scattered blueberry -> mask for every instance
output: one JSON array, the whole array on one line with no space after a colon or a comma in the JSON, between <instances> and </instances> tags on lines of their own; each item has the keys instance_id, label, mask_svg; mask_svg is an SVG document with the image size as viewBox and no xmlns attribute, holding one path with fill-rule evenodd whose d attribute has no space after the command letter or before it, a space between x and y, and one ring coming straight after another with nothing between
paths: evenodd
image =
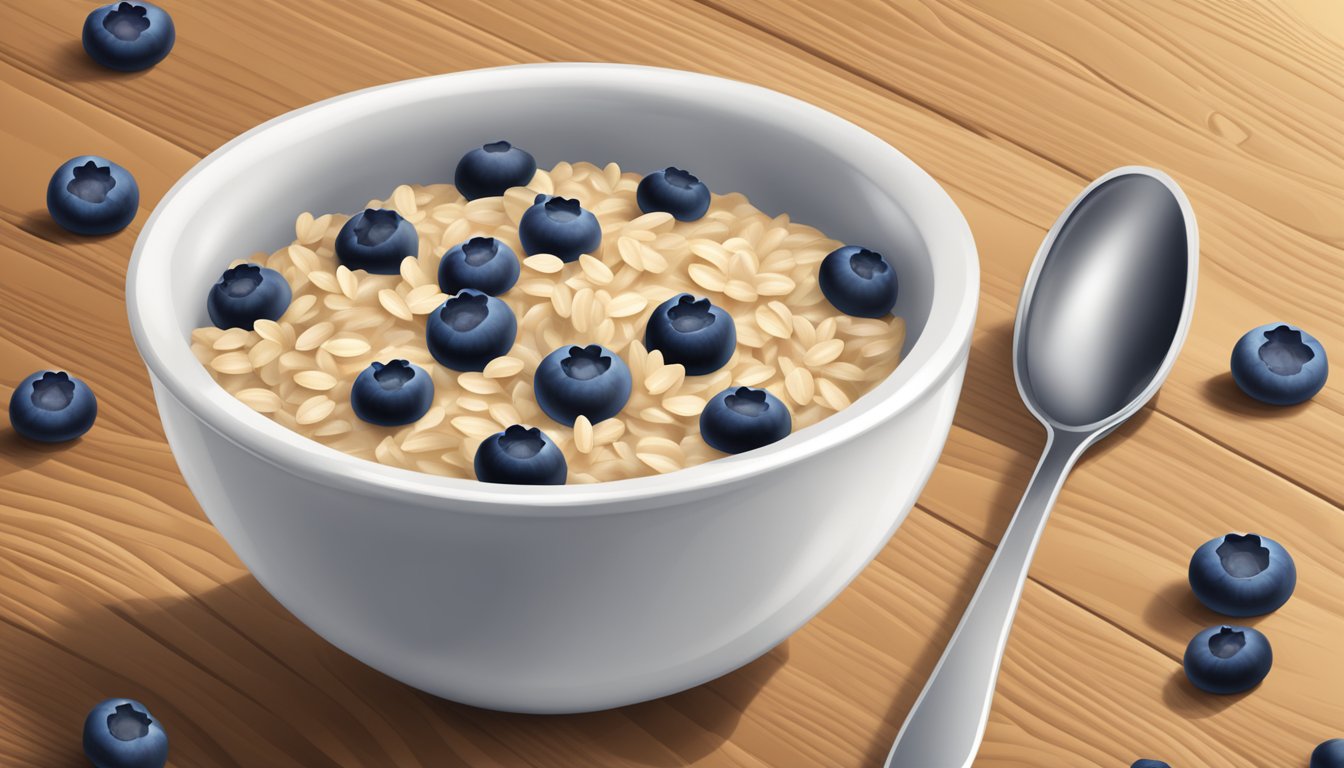
<instances>
[{"instance_id":1,"label":"scattered blueberry","mask_svg":"<svg viewBox=\"0 0 1344 768\"><path fill-rule=\"evenodd\" d=\"M566 482L567 465L564 455L551 438L537 428L514 425L487 438L480 444L474 459L474 468L478 480L489 483L540 485L562 485Z\"/></svg>"},{"instance_id":2,"label":"scattered blueberry","mask_svg":"<svg viewBox=\"0 0 1344 768\"><path fill-rule=\"evenodd\" d=\"M52 443L69 441L79 437L90 429L97 417L97 401L91 389L81 381L65 372L48 370L35 373L22 380L12 393L9 405L9 416L12 428L22 436L35 441Z\"/></svg>"},{"instance_id":3,"label":"scattered blueberry","mask_svg":"<svg viewBox=\"0 0 1344 768\"><path fill-rule=\"evenodd\" d=\"M84 723L83 736L83 747L86 755L96 768L163 768L167 761L168 751L168 738L161 724L149 714L148 709L134 699L114 698L100 702L91 709Z\"/></svg>"},{"instance_id":4,"label":"scattered blueberry","mask_svg":"<svg viewBox=\"0 0 1344 768\"><path fill-rule=\"evenodd\" d=\"M669 299L657 307L648 320L644 343L648 350L661 350L665 363L682 363L688 375L704 375L720 369L728 362L736 348L736 332L734 320L723 308L712 305L708 299L697 299L686 292Z\"/></svg>"},{"instance_id":5,"label":"scattered blueberry","mask_svg":"<svg viewBox=\"0 0 1344 768\"><path fill-rule=\"evenodd\" d=\"M1224 625L1211 627L1200 632L1189 642L1184 657L1184 666L1187 676L1196 687L1213 694L1230 694L1242 692L1255 687L1268 675L1274 659L1268 639L1257 630L1246 627Z\"/></svg>"},{"instance_id":6,"label":"scattered blueberry","mask_svg":"<svg viewBox=\"0 0 1344 768\"><path fill-rule=\"evenodd\" d=\"M1228 616L1247 617L1270 613L1286 603L1294 591L1297 575L1294 561L1283 547L1271 539L1254 534L1241 535L1231 533L1203 544L1196 550L1189 564L1189 582L1194 593L1203 604L1212 610Z\"/></svg>"},{"instance_id":7,"label":"scattered blueberry","mask_svg":"<svg viewBox=\"0 0 1344 768\"><path fill-rule=\"evenodd\" d=\"M84 235L100 235L116 232L127 226L134 218L138 210L139 194L138 186L131 174L119 165L97 156L78 156L61 165L52 176L47 189L47 206L50 216L59 226L73 233Z\"/></svg>"},{"instance_id":8,"label":"scattered blueberry","mask_svg":"<svg viewBox=\"0 0 1344 768\"><path fill-rule=\"evenodd\" d=\"M414 226L399 215L396 211L383 209L367 209L350 218L339 232L335 242L336 254L341 263L351 270L362 269L372 274L399 274L401 262L408 256L417 256L419 248L419 238Z\"/></svg>"},{"instance_id":9,"label":"scattered blueberry","mask_svg":"<svg viewBox=\"0 0 1344 768\"><path fill-rule=\"evenodd\" d=\"M1320 744L1312 751L1309 768L1344 768L1344 739L1334 738Z\"/></svg>"},{"instance_id":10,"label":"scattered blueberry","mask_svg":"<svg viewBox=\"0 0 1344 768\"><path fill-rule=\"evenodd\" d=\"M289 284L279 272L252 264L240 264L225 271L209 292L207 300L207 310L212 322L216 327L226 329L234 327L252 330L256 321L261 319L278 320L290 305L292 294Z\"/></svg>"},{"instance_id":11,"label":"scattered blueberry","mask_svg":"<svg viewBox=\"0 0 1344 768\"><path fill-rule=\"evenodd\" d=\"M535 199L534 204L525 211L519 223L519 237L523 248L528 255L546 253L554 255L566 262L576 261L582 254L595 252L600 245L602 236L600 224L592 213L582 208L577 200L539 194Z\"/></svg>"},{"instance_id":12,"label":"scattered blueberry","mask_svg":"<svg viewBox=\"0 0 1344 768\"><path fill-rule=\"evenodd\" d=\"M711 447L724 453L735 454L755 449L777 441L788 435L792 428L791 414L783 403L767 390L742 386L725 389L709 401L701 413L699 424L702 437Z\"/></svg>"},{"instance_id":13,"label":"scattered blueberry","mask_svg":"<svg viewBox=\"0 0 1344 768\"><path fill-rule=\"evenodd\" d=\"M434 386L431 376L423 369L401 358L384 363L374 362L357 376L351 391L351 405L356 415L363 421L381 426L400 426L412 423L424 416L433 402Z\"/></svg>"},{"instance_id":14,"label":"scattered blueberry","mask_svg":"<svg viewBox=\"0 0 1344 768\"><path fill-rule=\"evenodd\" d=\"M494 358L504 355L511 349L517 334L517 320L509 306L499 299L474 289L463 289L428 316L426 328L428 349L438 362L448 368L459 371L480 371Z\"/></svg>"},{"instance_id":15,"label":"scattered blueberry","mask_svg":"<svg viewBox=\"0 0 1344 768\"><path fill-rule=\"evenodd\" d=\"M1281 323L1273 323L1250 330L1235 345L1231 358L1231 372L1238 386L1252 398L1274 405L1291 405L1307 401L1323 388L1328 374L1328 364L1325 352L1319 341L1299 328Z\"/></svg>"},{"instance_id":16,"label":"scattered blueberry","mask_svg":"<svg viewBox=\"0 0 1344 768\"><path fill-rule=\"evenodd\" d=\"M559 348L545 357L539 365L534 376L534 394L540 409L557 422L571 427L580 414L594 424L618 414L629 399L632 388L632 379L628 366L620 357L600 345L593 344L585 347L573 346Z\"/></svg>"},{"instance_id":17,"label":"scattered blueberry","mask_svg":"<svg viewBox=\"0 0 1344 768\"><path fill-rule=\"evenodd\" d=\"M438 273L438 282L444 293L453 294L467 288L496 296L506 293L516 282L520 272L520 263L512 248L503 242L491 237L475 237L451 248L441 260Z\"/></svg>"},{"instance_id":18,"label":"scattered blueberry","mask_svg":"<svg viewBox=\"0 0 1344 768\"><path fill-rule=\"evenodd\" d=\"M1171 768L1169 764L1163 761L1148 759L1139 759L1132 764L1130 768Z\"/></svg>"},{"instance_id":19,"label":"scattered blueberry","mask_svg":"<svg viewBox=\"0 0 1344 768\"><path fill-rule=\"evenodd\" d=\"M691 173L674 167L668 167L645 176L638 185L636 195L639 208L645 213L660 211L669 213L678 221L695 221L704 216L711 204L711 196L707 186Z\"/></svg>"},{"instance_id":20,"label":"scattered blueberry","mask_svg":"<svg viewBox=\"0 0 1344 768\"><path fill-rule=\"evenodd\" d=\"M819 272L819 285L824 295L837 309L851 316L876 318L885 316L891 312L897 300L898 284L896 273L885 257L874 251L857 246L844 246L832 252L823 260Z\"/></svg>"},{"instance_id":21,"label":"scattered blueberry","mask_svg":"<svg viewBox=\"0 0 1344 768\"><path fill-rule=\"evenodd\" d=\"M175 28L170 15L160 7L144 2L119 2L96 8L86 17L82 34L83 48L95 62L107 68L126 72L144 70L165 59L175 43Z\"/></svg>"},{"instance_id":22,"label":"scattered blueberry","mask_svg":"<svg viewBox=\"0 0 1344 768\"><path fill-rule=\"evenodd\" d=\"M525 186L532 180L537 168L535 160L531 154L505 141L501 140L486 144L465 154L458 163L455 173L454 183L460 193L469 200L502 195L510 187Z\"/></svg>"}]
</instances>

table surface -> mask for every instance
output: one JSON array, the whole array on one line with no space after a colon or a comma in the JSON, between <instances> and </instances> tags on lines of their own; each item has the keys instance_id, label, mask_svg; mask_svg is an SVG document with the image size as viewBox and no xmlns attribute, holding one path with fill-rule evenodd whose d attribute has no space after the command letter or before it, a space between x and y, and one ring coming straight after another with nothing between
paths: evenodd
<instances>
[{"instance_id":1,"label":"table surface","mask_svg":"<svg viewBox=\"0 0 1344 768\"><path fill-rule=\"evenodd\" d=\"M1344 350L1344 220L1337 207L1344 194L1344 7L1330 0L1207 2L1163 0L935 0L830 4L801 0L606 0L573 4L482 0L171 2L179 37L171 57L146 74L114 75L89 63L77 38L89 2L5 0L0 40L0 397L32 369L65 366L87 379L102 401L98 426L73 446L39 449L0 427L0 706L0 764L34 766L79 765L79 726L90 703L111 693L143 699L171 729L174 766L676 766L876 766L936 661L1012 513L1045 439L1016 396L1009 361L1012 313L1028 265L1052 221L1087 182L1119 164L1148 164L1167 170L1185 188L1199 217L1203 261L1197 313L1184 353L1156 402L1082 460L1061 496L1026 588L977 766L1121 766L1147 755L1181 766L1303 766L1313 744L1344 733L1344 472L1339 471L1344 402L1337 384L1298 408L1262 408L1239 394L1226 371L1229 349L1247 327L1279 319L1297 323ZM965 392L945 454L915 510L887 548L839 599L787 642L734 674L666 699L587 716L541 717L491 713L435 699L384 677L325 644L266 595L204 518L174 466L125 320L122 276L135 236L154 202L199 158L241 131L292 108L353 89L426 74L513 63L562 60L618 61L678 67L746 80L798 96L852 120L901 149L943 184L967 216L980 248L984 286ZM1276 537L1295 555L1301 577L1295 598L1275 615L1247 621L1272 638L1277 666L1258 691L1228 698L1199 694L1183 678L1180 660L1189 637L1220 619L1194 601L1184 579L1190 552L1215 534L1248 529ZM126 232L83 239L58 231L44 213L44 184L60 161L91 152L130 166L142 184L142 212Z\"/></svg>"}]
</instances>

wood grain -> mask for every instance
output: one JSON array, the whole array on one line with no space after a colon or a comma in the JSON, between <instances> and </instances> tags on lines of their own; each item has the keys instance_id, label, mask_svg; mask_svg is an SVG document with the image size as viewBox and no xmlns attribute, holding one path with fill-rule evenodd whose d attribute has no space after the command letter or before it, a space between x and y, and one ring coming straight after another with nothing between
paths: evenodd
<instances>
[{"instance_id":1,"label":"wood grain","mask_svg":"<svg viewBox=\"0 0 1344 768\"><path fill-rule=\"evenodd\" d=\"M1308 405L1282 411L1255 407L1234 391L1225 373L1227 351L1243 328L1276 317L1303 324L1330 345L1340 334L1341 227L1334 213L1344 179L1337 127L1344 116L1344 16L1310 3L1189 3L916 1L825 6L794 0L552 3L420 2L289 4L274 0L173 6L180 42L170 58L148 73L121 77L89 65L75 38L87 6L73 1L12 6L0 31L0 155L9 177L0 187L0 396L32 369L56 365L76 369L101 396L99 427L68 448L35 448L0 430L0 700L12 714L0 727L0 763L33 766L78 764L78 725L91 701L118 692L150 703L172 731L174 766L539 765L871 766L879 763L975 585L1029 475L1043 436L1017 400L1007 359L1017 290L1044 231L1086 180L1119 163L1146 162L1171 171L1190 193L1200 220L1204 262L1197 318L1185 353L1158 401L1083 461L1061 497L1024 598L978 766L1117 766L1149 754L1179 765L1297 766L1318 740L1344 734L1344 668L1333 659L1344 625L1344 481L1337 471L1344 402L1333 385ZM91 151L124 161L138 175L145 212L199 156L260 121L323 97L390 80L480 66L569 59L650 63L737 77L799 96L857 122L911 155L946 186L967 215L981 250L984 292L966 389L947 450L916 511L876 562L824 613L768 656L714 683L662 700L589 716L542 718L493 714L433 699L382 677L321 642L263 593L200 514L167 451L120 301L125 264L140 221L118 236L80 240L54 229L41 210L49 170L70 156ZM1281 612L1254 622L1275 642L1276 671L1254 694L1224 700L1196 694L1178 671L1185 640L1216 618L1193 602L1183 582L1186 557L1205 538L1242 528L1273 535L1297 556L1301 587Z\"/></svg>"}]
</instances>

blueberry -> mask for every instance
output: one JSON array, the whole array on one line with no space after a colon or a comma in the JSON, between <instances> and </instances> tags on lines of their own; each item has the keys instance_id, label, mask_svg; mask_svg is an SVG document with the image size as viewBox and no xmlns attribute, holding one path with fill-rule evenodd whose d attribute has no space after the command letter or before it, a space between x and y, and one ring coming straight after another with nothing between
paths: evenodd
<instances>
[{"instance_id":1,"label":"blueberry","mask_svg":"<svg viewBox=\"0 0 1344 768\"><path fill-rule=\"evenodd\" d=\"M133 220L138 210L139 200L138 186L131 174L119 165L97 156L80 156L71 159L59 167L50 179L47 190L47 206L50 216L59 226L73 233L84 235L101 235L120 231Z\"/></svg>"},{"instance_id":2,"label":"blueberry","mask_svg":"<svg viewBox=\"0 0 1344 768\"><path fill-rule=\"evenodd\" d=\"M562 452L548 436L537 428L514 425L485 439L479 446L474 459L474 468L478 480L489 483L537 485L562 485L566 481L567 463Z\"/></svg>"},{"instance_id":3,"label":"blueberry","mask_svg":"<svg viewBox=\"0 0 1344 768\"><path fill-rule=\"evenodd\" d=\"M720 307L712 305L708 299L697 299L686 292L669 299L657 307L648 320L644 343L648 350L661 350L665 363L682 363L688 375L701 375L710 373L723 367L734 353L736 345L736 329L732 317Z\"/></svg>"},{"instance_id":4,"label":"blueberry","mask_svg":"<svg viewBox=\"0 0 1344 768\"><path fill-rule=\"evenodd\" d=\"M1294 591L1297 575L1294 561L1282 546L1270 539L1253 534L1241 535L1230 533L1204 544L1196 550L1189 564L1189 582L1194 593L1203 604L1214 611L1228 616L1245 617L1260 615L1274 611L1285 603Z\"/></svg>"},{"instance_id":5,"label":"blueberry","mask_svg":"<svg viewBox=\"0 0 1344 768\"><path fill-rule=\"evenodd\" d=\"M845 246L831 252L822 262L819 272L819 286L829 302L843 313L853 316L875 318L888 315L896 303L898 292L898 281L895 271L885 257L874 251L858 246Z\"/></svg>"},{"instance_id":6,"label":"blueberry","mask_svg":"<svg viewBox=\"0 0 1344 768\"><path fill-rule=\"evenodd\" d=\"M571 427L580 414L594 424L618 414L629 399L632 388L632 378L628 366L620 357L600 345L593 344L585 347L573 346L559 348L545 357L538 366L534 378L534 393L538 404L545 413L558 423Z\"/></svg>"},{"instance_id":7,"label":"blueberry","mask_svg":"<svg viewBox=\"0 0 1344 768\"><path fill-rule=\"evenodd\" d=\"M699 424L701 435L707 444L723 453L736 454L755 449L777 441L788 435L792 428L791 414L783 403L767 390L742 386L725 389L708 402L701 413Z\"/></svg>"},{"instance_id":8,"label":"blueberry","mask_svg":"<svg viewBox=\"0 0 1344 768\"><path fill-rule=\"evenodd\" d=\"M703 217L710 206L711 196L707 186L691 173L674 167L668 167L645 176L638 185L636 195L638 206L645 213L660 211L669 213L678 221L694 221Z\"/></svg>"},{"instance_id":9,"label":"blueberry","mask_svg":"<svg viewBox=\"0 0 1344 768\"><path fill-rule=\"evenodd\" d=\"M459 371L481 371L492 360L507 353L513 345L517 334L517 321L510 307L499 299L473 289L463 289L428 316L426 327L428 349L438 362L448 368Z\"/></svg>"},{"instance_id":10,"label":"blueberry","mask_svg":"<svg viewBox=\"0 0 1344 768\"><path fill-rule=\"evenodd\" d=\"M65 442L79 437L90 429L97 417L97 401L91 389L80 380L62 371L46 371L35 373L22 380L12 393L9 405L10 424L16 432L31 440L48 443Z\"/></svg>"},{"instance_id":11,"label":"blueberry","mask_svg":"<svg viewBox=\"0 0 1344 768\"><path fill-rule=\"evenodd\" d=\"M119 2L96 8L86 17L82 34L83 47L89 56L97 63L107 68L126 72L143 70L153 66L165 58L175 43L175 28L170 15L159 7L143 2Z\"/></svg>"},{"instance_id":12,"label":"blueberry","mask_svg":"<svg viewBox=\"0 0 1344 768\"><path fill-rule=\"evenodd\" d=\"M102 701L91 709L84 723L83 746L85 754L96 768L161 768L167 763L168 749L168 738L162 726L141 703L130 699L114 698Z\"/></svg>"},{"instance_id":13,"label":"blueberry","mask_svg":"<svg viewBox=\"0 0 1344 768\"><path fill-rule=\"evenodd\" d=\"M1284 323L1273 323L1250 330L1235 345L1231 358L1231 371L1236 384L1252 398L1274 405L1291 405L1307 401L1323 388L1328 374L1328 363L1325 351L1319 341L1299 328Z\"/></svg>"},{"instance_id":14,"label":"blueberry","mask_svg":"<svg viewBox=\"0 0 1344 768\"><path fill-rule=\"evenodd\" d=\"M468 288L492 295L498 296L509 290L517 281L520 271L519 259L509 245L492 237L475 237L455 246L446 252L440 263L438 274L439 285L445 293L453 294Z\"/></svg>"},{"instance_id":15,"label":"blueberry","mask_svg":"<svg viewBox=\"0 0 1344 768\"><path fill-rule=\"evenodd\" d=\"M404 219L395 211L383 209L367 209L351 217L339 231L335 243L336 254L341 263L351 270L362 269L372 274L398 274L402 262L407 256L418 256L419 238L414 225Z\"/></svg>"},{"instance_id":16,"label":"blueberry","mask_svg":"<svg viewBox=\"0 0 1344 768\"><path fill-rule=\"evenodd\" d=\"M412 423L423 417L432 404L435 390L431 376L423 369L401 358L384 363L374 362L357 376L351 390L351 406L357 416L363 421L381 426L400 426Z\"/></svg>"},{"instance_id":17,"label":"blueberry","mask_svg":"<svg viewBox=\"0 0 1344 768\"><path fill-rule=\"evenodd\" d=\"M1334 738L1320 744L1312 751L1309 768L1344 768L1344 739Z\"/></svg>"},{"instance_id":18,"label":"blueberry","mask_svg":"<svg viewBox=\"0 0 1344 768\"><path fill-rule=\"evenodd\" d=\"M1268 639L1257 630L1246 627L1224 625L1211 627L1200 632L1189 642L1184 657L1184 667L1187 676L1196 687L1213 694L1230 694L1242 692L1255 687L1268 675L1274 659Z\"/></svg>"},{"instance_id":19,"label":"blueberry","mask_svg":"<svg viewBox=\"0 0 1344 768\"><path fill-rule=\"evenodd\" d=\"M1171 768L1169 764L1163 761L1148 759L1139 759L1132 764L1130 768Z\"/></svg>"},{"instance_id":20,"label":"blueberry","mask_svg":"<svg viewBox=\"0 0 1344 768\"><path fill-rule=\"evenodd\" d=\"M212 322L216 327L226 329L234 327L252 330L256 321L262 319L277 320L284 314L291 302L292 292L288 283L279 272L252 264L240 264L225 271L209 292L207 300L207 310Z\"/></svg>"},{"instance_id":21,"label":"blueberry","mask_svg":"<svg viewBox=\"0 0 1344 768\"><path fill-rule=\"evenodd\" d=\"M473 149L463 156L456 167L454 182L459 192L469 200L502 195L510 187L525 186L532 180L537 168L536 162L531 154L501 139Z\"/></svg>"},{"instance_id":22,"label":"blueberry","mask_svg":"<svg viewBox=\"0 0 1344 768\"><path fill-rule=\"evenodd\" d=\"M566 263L576 261L580 255L596 251L601 243L602 234L600 224L592 213L582 208L577 200L538 194L533 205L524 212L519 225L519 237L524 251L529 255L544 253L555 255Z\"/></svg>"}]
</instances>

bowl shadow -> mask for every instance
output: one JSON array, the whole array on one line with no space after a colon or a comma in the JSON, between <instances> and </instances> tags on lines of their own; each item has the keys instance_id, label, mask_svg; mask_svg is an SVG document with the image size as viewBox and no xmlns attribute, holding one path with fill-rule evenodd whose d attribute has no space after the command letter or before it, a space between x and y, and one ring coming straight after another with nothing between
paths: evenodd
<instances>
[{"instance_id":1,"label":"bowl shadow","mask_svg":"<svg viewBox=\"0 0 1344 768\"><path fill-rule=\"evenodd\" d=\"M746 707L788 659L787 643L717 680L666 698L607 711L573 715L528 715L494 712L440 699L387 677L328 644L284 610L250 575L198 594L162 599L98 600L83 590L61 601L63 610L39 631L8 622L0 623L0 642L25 658L24 670L0 680L0 696L21 704L13 714L28 725L27 739L44 750L42 764L82 765L76 734L89 705L108 696L127 696L141 700L170 731L174 765L301 767L352 765L446 766L561 764L636 764L662 767L689 764L710 755L731 737Z\"/></svg>"}]
</instances>

